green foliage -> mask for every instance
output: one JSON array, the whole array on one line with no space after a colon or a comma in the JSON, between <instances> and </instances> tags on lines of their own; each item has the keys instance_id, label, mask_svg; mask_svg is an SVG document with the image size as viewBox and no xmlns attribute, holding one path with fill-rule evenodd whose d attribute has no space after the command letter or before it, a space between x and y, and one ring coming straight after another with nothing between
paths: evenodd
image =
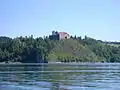
<instances>
[{"instance_id":1,"label":"green foliage","mask_svg":"<svg viewBox=\"0 0 120 90\"><path fill-rule=\"evenodd\" d=\"M88 62L120 62L120 48L119 46L120 44L116 42L115 41L115 45L117 43L117 47L109 44L111 44L112 43L107 43L85 36L84 40L80 37L73 36L72 35L70 39L60 40L51 40L47 37L44 38L44 39L40 37L36 38L33 38L33 36L27 37L21 37L23 36L12 39L8 37L0 37L0 62L9 62L7 61L16 62L33 62L36 57L36 55L37 51L40 55L40 56L45 58L50 62Z\"/></svg>"},{"instance_id":2,"label":"green foliage","mask_svg":"<svg viewBox=\"0 0 120 90\"><path fill-rule=\"evenodd\" d=\"M51 51L49 55L49 60L52 61L54 57L54 60L64 62L82 62L80 61L86 62L93 61L97 61L96 59L96 55L88 48L82 45L74 38L74 39L61 40L54 42L57 44L55 44L53 49ZM89 58L86 58L87 57Z\"/></svg>"}]
</instances>

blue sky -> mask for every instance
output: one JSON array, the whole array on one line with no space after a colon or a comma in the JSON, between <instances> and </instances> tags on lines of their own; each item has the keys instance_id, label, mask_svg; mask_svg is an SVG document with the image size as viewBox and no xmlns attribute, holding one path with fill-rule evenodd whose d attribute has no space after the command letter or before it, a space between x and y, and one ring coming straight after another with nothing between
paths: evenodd
<instances>
[{"instance_id":1,"label":"blue sky","mask_svg":"<svg viewBox=\"0 0 120 90\"><path fill-rule=\"evenodd\" d=\"M34 35L34 37L37 37L51 34L52 29L54 29L60 31L65 31L71 34L72 35L82 36L86 35L97 39L105 40L120 41L120 1L118 0L0 0L0 35L5 36L15 37L18 36L27 36Z\"/></svg>"}]
</instances>

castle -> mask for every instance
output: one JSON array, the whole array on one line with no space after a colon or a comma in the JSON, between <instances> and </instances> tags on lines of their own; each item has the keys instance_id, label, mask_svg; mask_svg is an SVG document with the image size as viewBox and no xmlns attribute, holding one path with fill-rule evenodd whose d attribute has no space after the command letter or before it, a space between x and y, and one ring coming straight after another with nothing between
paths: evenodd
<instances>
[{"instance_id":1,"label":"castle","mask_svg":"<svg viewBox=\"0 0 120 90\"><path fill-rule=\"evenodd\" d=\"M68 33L64 32L62 32L52 31L52 35L49 36L49 39L53 40L57 40L66 39L70 38L70 35Z\"/></svg>"}]
</instances>

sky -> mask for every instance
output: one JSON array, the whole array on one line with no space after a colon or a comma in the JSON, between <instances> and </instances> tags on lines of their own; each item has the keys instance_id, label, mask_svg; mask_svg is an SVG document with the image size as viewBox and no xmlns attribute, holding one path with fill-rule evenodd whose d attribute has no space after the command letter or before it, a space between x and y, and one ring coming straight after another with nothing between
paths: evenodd
<instances>
[{"instance_id":1,"label":"sky","mask_svg":"<svg viewBox=\"0 0 120 90\"><path fill-rule=\"evenodd\" d=\"M83 37L86 35L93 38L102 40L113 41L120 41L120 1L118 0L0 0L0 36L7 36L11 37L24 36L28 36L33 35L34 37L38 37L45 36L51 34L52 30L62 31L67 32L71 35L81 36Z\"/></svg>"}]
</instances>

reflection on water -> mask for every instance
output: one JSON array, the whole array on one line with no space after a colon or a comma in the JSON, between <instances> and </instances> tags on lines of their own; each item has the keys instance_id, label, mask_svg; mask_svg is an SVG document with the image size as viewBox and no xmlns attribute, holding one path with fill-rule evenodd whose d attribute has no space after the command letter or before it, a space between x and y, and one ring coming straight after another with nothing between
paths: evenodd
<instances>
[{"instance_id":1,"label":"reflection on water","mask_svg":"<svg viewBox=\"0 0 120 90\"><path fill-rule=\"evenodd\" d=\"M108 63L104 64L96 63L96 64L91 63L87 64L83 63L84 64L47 64L43 65L37 64L10 64L6 64L0 65L0 90L120 90L120 64L117 63L113 64Z\"/></svg>"}]
</instances>

